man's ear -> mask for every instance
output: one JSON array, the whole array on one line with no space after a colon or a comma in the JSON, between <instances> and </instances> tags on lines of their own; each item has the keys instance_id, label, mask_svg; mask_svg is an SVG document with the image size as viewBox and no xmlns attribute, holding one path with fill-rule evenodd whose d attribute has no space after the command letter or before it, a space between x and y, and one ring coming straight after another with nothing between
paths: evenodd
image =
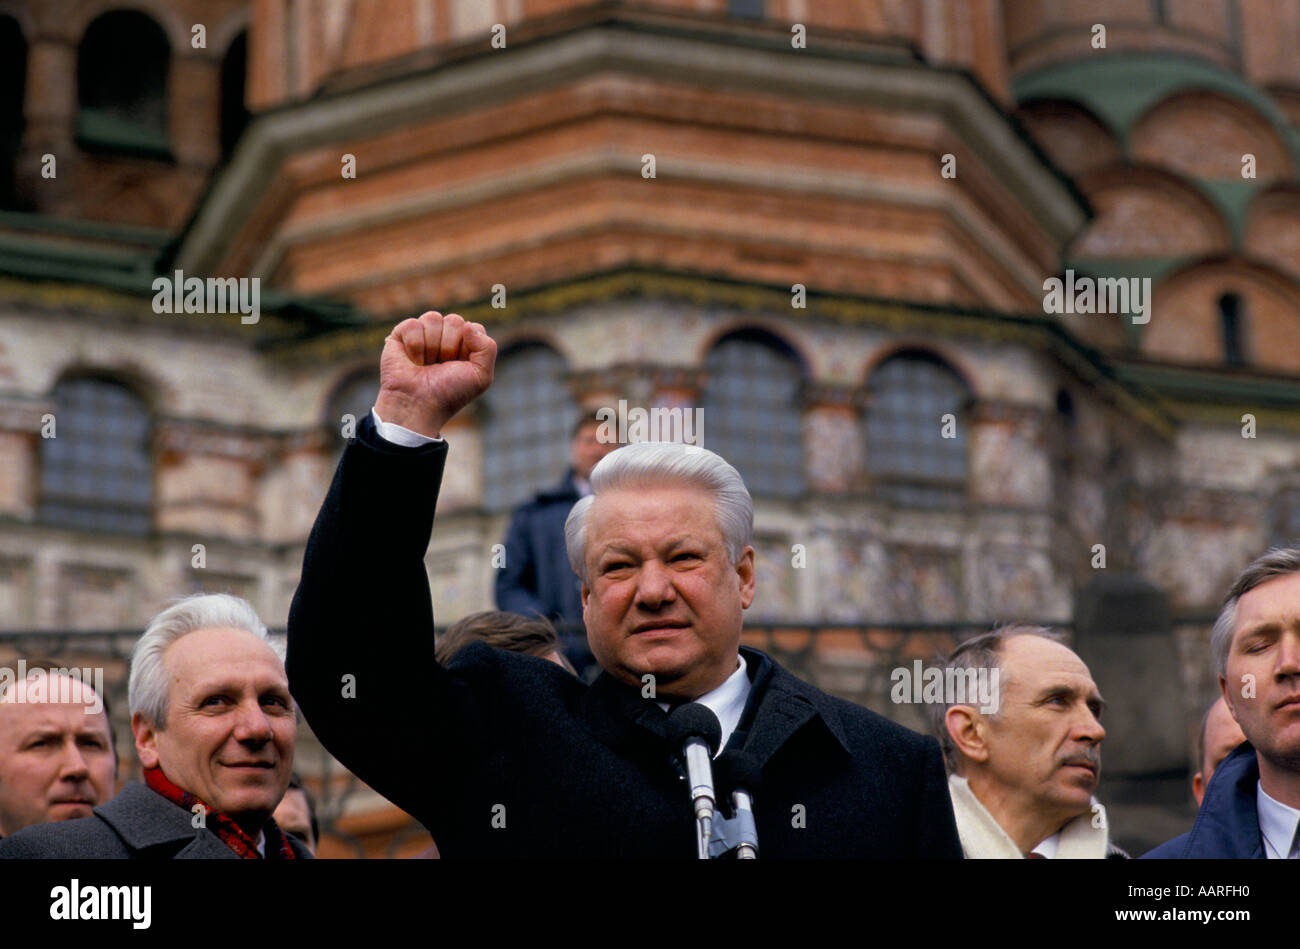
<instances>
[{"instance_id":1,"label":"man's ear","mask_svg":"<svg viewBox=\"0 0 1300 949\"><path fill-rule=\"evenodd\" d=\"M1227 680L1225 675L1219 675L1218 681L1222 696L1234 719L1237 720L1237 714L1233 702L1232 690L1227 687Z\"/></svg>"},{"instance_id":2,"label":"man's ear","mask_svg":"<svg viewBox=\"0 0 1300 949\"><path fill-rule=\"evenodd\" d=\"M756 590L754 560L754 550L752 546L747 546L742 554L740 561L735 566L739 581L739 587L742 609L748 609L753 601Z\"/></svg>"},{"instance_id":3,"label":"man's ear","mask_svg":"<svg viewBox=\"0 0 1300 949\"><path fill-rule=\"evenodd\" d=\"M1193 794L1198 806L1202 803L1204 792L1204 782L1202 772L1198 770L1193 777Z\"/></svg>"},{"instance_id":4,"label":"man's ear","mask_svg":"<svg viewBox=\"0 0 1300 949\"><path fill-rule=\"evenodd\" d=\"M944 726L951 740L958 751L963 757L981 763L987 761L989 753L984 732L983 718L974 707L965 705L954 705L947 710L944 719Z\"/></svg>"},{"instance_id":5,"label":"man's ear","mask_svg":"<svg viewBox=\"0 0 1300 949\"><path fill-rule=\"evenodd\" d=\"M149 722L141 712L136 712L131 719L131 726L135 741L138 756L142 766L146 770L160 766L156 742L157 729Z\"/></svg>"}]
</instances>

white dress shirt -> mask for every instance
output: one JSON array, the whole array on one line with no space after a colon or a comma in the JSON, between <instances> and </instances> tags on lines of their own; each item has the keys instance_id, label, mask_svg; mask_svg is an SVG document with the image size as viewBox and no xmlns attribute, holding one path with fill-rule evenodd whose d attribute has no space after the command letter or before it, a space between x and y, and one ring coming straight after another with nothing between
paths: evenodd
<instances>
[{"instance_id":1,"label":"white dress shirt","mask_svg":"<svg viewBox=\"0 0 1300 949\"><path fill-rule=\"evenodd\" d=\"M1257 783L1257 815L1267 859L1300 859L1300 843L1297 839L1297 827L1300 823L1300 809L1296 809L1274 799L1263 790L1262 783Z\"/></svg>"},{"instance_id":2,"label":"white dress shirt","mask_svg":"<svg viewBox=\"0 0 1300 949\"><path fill-rule=\"evenodd\" d=\"M427 436L390 422L385 422L381 419L376 410L372 407L372 415L378 435L383 439L403 447L420 447L427 444L444 440L440 437L436 438Z\"/></svg>"},{"instance_id":3,"label":"white dress shirt","mask_svg":"<svg viewBox=\"0 0 1300 949\"><path fill-rule=\"evenodd\" d=\"M708 707L717 717L722 729L718 752L714 757L718 756L735 730L742 715L752 687L747 674L747 663L743 656L738 656L738 667L734 673L718 687L693 701ZM660 701L656 703L667 713L669 707L669 703Z\"/></svg>"},{"instance_id":4,"label":"white dress shirt","mask_svg":"<svg viewBox=\"0 0 1300 949\"><path fill-rule=\"evenodd\" d=\"M1048 837L1032 848L1031 852L1039 854L1048 859L1056 859L1060 836L1059 831Z\"/></svg>"}]
</instances>

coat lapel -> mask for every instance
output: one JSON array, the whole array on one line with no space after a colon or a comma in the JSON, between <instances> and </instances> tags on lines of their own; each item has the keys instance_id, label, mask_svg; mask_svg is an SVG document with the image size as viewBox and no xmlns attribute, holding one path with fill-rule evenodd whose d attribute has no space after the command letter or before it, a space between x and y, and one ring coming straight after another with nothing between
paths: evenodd
<instances>
[{"instance_id":1,"label":"coat lapel","mask_svg":"<svg viewBox=\"0 0 1300 949\"><path fill-rule=\"evenodd\" d=\"M732 738L763 767L794 735L811 722L826 730L848 755L849 744L838 715L822 693L780 667L763 652L742 646L748 663L756 668L751 694L737 734Z\"/></svg>"}]
</instances>

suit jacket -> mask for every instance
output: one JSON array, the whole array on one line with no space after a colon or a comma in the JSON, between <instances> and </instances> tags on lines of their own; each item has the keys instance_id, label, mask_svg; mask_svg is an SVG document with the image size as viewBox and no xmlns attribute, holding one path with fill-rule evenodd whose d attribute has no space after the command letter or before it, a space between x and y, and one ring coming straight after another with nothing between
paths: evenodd
<instances>
[{"instance_id":1,"label":"suit jacket","mask_svg":"<svg viewBox=\"0 0 1300 949\"><path fill-rule=\"evenodd\" d=\"M1252 745L1244 741L1218 765L1212 776L1191 831L1164 843L1145 854L1143 859L1219 859L1224 858L1261 859L1265 857L1256 804L1256 794L1259 777L1258 759Z\"/></svg>"},{"instance_id":2,"label":"suit jacket","mask_svg":"<svg viewBox=\"0 0 1300 949\"><path fill-rule=\"evenodd\" d=\"M139 782L129 782L115 798L93 809L92 817L26 827L0 842L0 859L44 858L59 859L240 859L237 855L210 830L191 826L192 815ZM285 834L297 858L309 859L312 855L298 840Z\"/></svg>"},{"instance_id":3,"label":"suit jacket","mask_svg":"<svg viewBox=\"0 0 1300 949\"><path fill-rule=\"evenodd\" d=\"M444 442L411 449L385 443L364 420L359 436L347 447L308 542L301 581L290 611L287 667L292 691L317 737L354 774L426 825L444 857L475 856L694 857L694 825L688 790L675 765L666 739L667 715L638 691L603 673L590 687L547 660L471 644L442 669L433 659L433 618L424 563L447 446ZM762 857L961 857L938 743L800 681L759 651L745 649L754 687L732 743L758 758L764 782L754 800Z\"/></svg>"},{"instance_id":4,"label":"suit jacket","mask_svg":"<svg viewBox=\"0 0 1300 949\"><path fill-rule=\"evenodd\" d=\"M495 597L499 609L527 616L536 614L571 627L582 627L583 620L578 580L568 562L564 537L564 525L570 511L580 496L570 471L560 483L551 489L539 492L529 501L514 510L505 539L505 566L496 574Z\"/></svg>"}]
</instances>

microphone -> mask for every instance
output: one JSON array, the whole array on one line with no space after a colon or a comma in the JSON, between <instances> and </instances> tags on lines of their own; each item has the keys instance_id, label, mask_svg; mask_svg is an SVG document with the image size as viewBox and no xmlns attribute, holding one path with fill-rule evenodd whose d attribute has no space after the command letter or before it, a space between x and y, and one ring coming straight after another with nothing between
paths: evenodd
<instances>
[{"instance_id":1,"label":"microphone","mask_svg":"<svg viewBox=\"0 0 1300 949\"><path fill-rule=\"evenodd\" d=\"M733 814L726 836L734 839L738 859L756 859L758 848L757 831L752 809L754 796L761 786L761 770L756 759L746 752L731 747L718 758L719 786L732 788Z\"/></svg>"},{"instance_id":2,"label":"microphone","mask_svg":"<svg viewBox=\"0 0 1300 949\"><path fill-rule=\"evenodd\" d=\"M711 835L715 803L715 795L712 776L711 760L721 742L721 725L715 714L705 706L698 703L687 703L676 708L669 716L669 736L673 746L681 748L686 765L688 781L697 823L697 836L700 859L708 859L708 842Z\"/></svg>"}]
</instances>

